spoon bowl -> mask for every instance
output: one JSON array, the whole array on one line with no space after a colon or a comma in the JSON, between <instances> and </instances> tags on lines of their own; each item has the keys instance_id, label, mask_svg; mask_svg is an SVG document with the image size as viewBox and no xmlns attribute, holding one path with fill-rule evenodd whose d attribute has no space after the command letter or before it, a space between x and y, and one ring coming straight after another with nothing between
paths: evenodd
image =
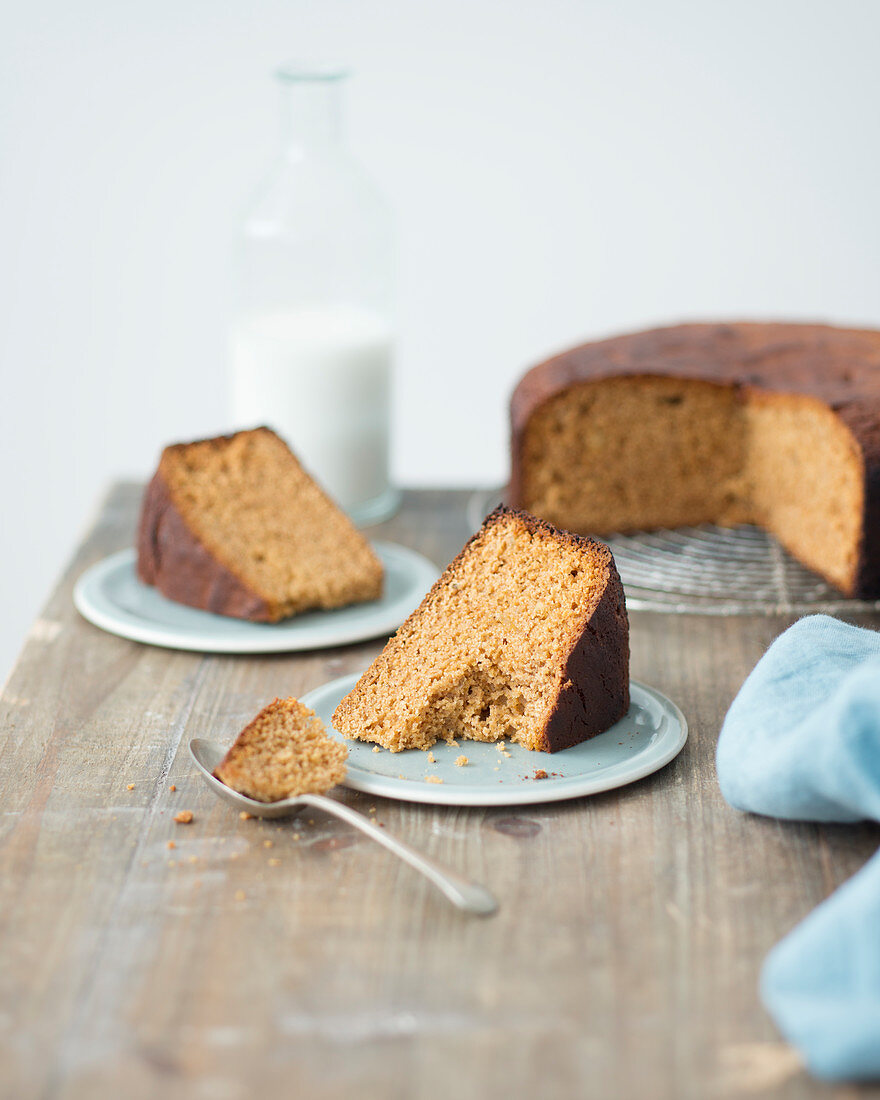
<instances>
[{"instance_id":1,"label":"spoon bowl","mask_svg":"<svg viewBox=\"0 0 880 1100\"><path fill-rule=\"evenodd\" d=\"M309 804L309 796L297 796L274 802L263 802L249 797L234 790L218 779L213 773L226 755L226 749L215 742L200 738L196 738L190 741L190 752L204 779L215 792L228 803L257 817L272 819L295 816L303 811Z\"/></svg>"}]
</instances>

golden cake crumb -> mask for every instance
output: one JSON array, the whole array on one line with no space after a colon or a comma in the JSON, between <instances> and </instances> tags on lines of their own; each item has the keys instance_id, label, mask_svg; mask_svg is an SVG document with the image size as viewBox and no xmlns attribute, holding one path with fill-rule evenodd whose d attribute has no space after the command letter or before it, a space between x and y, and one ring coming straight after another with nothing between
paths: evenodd
<instances>
[{"instance_id":1,"label":"golden cake crumb","mask_svg":"<svg viewBox=\"0 0 880 1100\"><path fill-rule=\"evenodd\" d=\"M430 783L439 784L443 783L443 779L440 776L432 775L425 777L425 782Z\"/></svg>"},{"instance_id":2,"label":"golden cake crumb","mask_svg":"<svg viewBox=\"0 0 880 1100\"><path fill-rule=\"evenodd\" d=\"M239 815L241 820L249 820L253 818L253 815L246 811L242 811Z\"/></svg>"},{"instance_id":3,"label":"golden cake crumb","mask_svg":"<svg viewBox=\"0 0 880 1100\"><path fill-rule=\"evenodd\" d=\"M169 840L166 846L168 849L172 849L176 848L176 844L173 840Z\"/></svg>"},{"instance_id":4,"label":"golden cake crumb","mask_svg":"<svg viewBox=\"0 0 880 1100\"><path fill-rule=\"evenodd\" d=\"M461 755L456 758L455 763L456 766L461 767L466 765L469 763L468 756Z\"/></svg>"},{"instance_id":5,"label":"golden cake crumb","mask_svg":"<svg viewBox=\"0 0 880 1100\"><path fill-rule=\"evenodd\" d=\"M130 791L131 790L133 790L135 785L132 783L131 783L127 785L127 789Z\"/></svg>"},{"instance_id":6,"label":"golden cake crumb","mask_svg":"<svg viewBox=\"0 0 880 1100\"><path fill-rule=\"evenodd\" d=\"M216 777L230 787L260 802L270 803L307 793L325 793L344 779L348 747L328 735L324 725L314 712L292 697L284 699L277 698L267 706L246 726L214 772Z\"/></svg>"},{"instance_id":7,"label":"golden cake crumb","mask_svg":"<svg viewBox=\"0 0 880 1100\"><path fill-rule=\"evenodd\" d=\"M436 763L436 760L433 754L434 753L429 752L427 756L427 759L429 763Z\"/></svg>"},{"instance_id":8,"label":"golden cake crumb","mask_svg":"<svg viewBox=\"0 0 880 1100\"><path fill-rule=\"evenodd\" d=\"M375 754L381 752L381 747L377 745L375 745L372 750Z\"/></svg>"},{"instance_id":9,"label":"golden cake crumb","mask_svg":"<svg viewBox=\"0 0 880 1100\"><path fill-rule=\"evenodd\" d=\"M174 821L180 824L190 824L194 820L192 811L184 810L177 813L174 817Z\"/></svg>"},{"instance_id":10,"label":"golden cake crumb","mask_svg":"<svg viewBox=\"0 0 880 1100\"><path fill-rule=\"evenodd\" d=\"M266 848L270 848L274 846L274 842L270 839L268 839L263 841L263 846Z\"/></svg>"},{"instance_id":11,"label":"golden cake crumb","mask_svg":"<svg viewBox=\"0 0 880 1100\"><path fill-rule=\"evenodd\" d=\"M171 784L169 790L172 792L176 792L177 789L175 784Z\"/></svg>"}]
</instances>

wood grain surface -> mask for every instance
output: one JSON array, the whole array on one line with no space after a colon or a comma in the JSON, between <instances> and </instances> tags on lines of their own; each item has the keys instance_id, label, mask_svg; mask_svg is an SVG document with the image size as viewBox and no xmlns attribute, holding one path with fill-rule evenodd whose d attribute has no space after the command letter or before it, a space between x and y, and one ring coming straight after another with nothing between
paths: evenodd
<instances>
[{"instance_id":1,"label":"wood grain surface","mask_svg":"<svg viewBox=\"0 0 880 1100\"><path fill-rule=\"evenodd\" d=\"M427 852L489 884L501 901L499 914L485 921L458 913L423 879L358 833L317 813L295 823L242 820L198 781L186 749L191 736L229 739L273 695L300 694L371 661L382 642L287 657L209 657L138 645L101 632L77 616L71 601L72 585L84 568L131 542L140 488L117 485L35 625L0 700L0 1096L14 1098L179 1097L221 1100L265 1094L315 1098L540 1098L875 1097L880 1089L826 1086L809 1079L760 1006L755 984L767 950L873 853L880 839L877 826L802 826L737 813L718 794L713 752L725 710L747 673L788 620L766 617L717 618L633 613L633 675L670 695L691 724L689 745L666 770L626 788L591 798L513 810L429 807L339 793ZM465 491L407 492L402 513L372 533L420 549L442 567L468 536ZM172 820L184 808L195 814L189 826Z\"/></svg>"}]
</instances>

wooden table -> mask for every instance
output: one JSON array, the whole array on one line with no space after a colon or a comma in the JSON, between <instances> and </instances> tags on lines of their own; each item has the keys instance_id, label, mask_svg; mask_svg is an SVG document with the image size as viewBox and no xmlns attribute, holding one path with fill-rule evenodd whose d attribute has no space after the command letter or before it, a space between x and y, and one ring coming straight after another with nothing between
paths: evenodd
<instances>
[{"instance_id":1,"label":"wooden table","mask_svg":"<svg viewBox=\"0 0 880 1100\"><path fill-rule=\"evenodd\" d=\"M298 825L242 820L196 777L186 749L190 737L207 734L228 740L273 695L300 694L371 661L381 642L301 655L252 658L202 656L142 646L103 633L78 617L71 603L72 584L85 567L131 542L140 488L117 485L30 634L0 702L0 1094L4 1097L175 1097L219 1099L256 1096L261 1089L301 1098L650 1098L880 1096L880 1090L825 1087L806 1076L758 1003L756 976L770 946L867 860L880 839L877 827L797 825L738 814L720 797L712 760L722 716L744 677L787 621L768 617L720 618L633 613L633 676L655 685L679 703L690 722L690 742L676 761L651 778L599 797L516 809L436 808L340 794L431 854L490 884L502 906L488 921L459 914L421 877L360 835L317 813ZM407 492L403 511L374 534L416 547L444 566L468 536L465 492ZM172 820L184 808L195 814L188 827Z\"/></svg>"}]
</instances>

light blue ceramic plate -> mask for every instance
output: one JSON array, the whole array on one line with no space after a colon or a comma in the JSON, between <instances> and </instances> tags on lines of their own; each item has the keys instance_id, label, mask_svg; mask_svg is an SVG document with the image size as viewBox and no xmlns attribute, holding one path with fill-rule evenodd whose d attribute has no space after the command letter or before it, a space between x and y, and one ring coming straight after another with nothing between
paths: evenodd
<instances>
[{"instance_id":1,"label":"light blue ceramic plate","mask_svg":"<svg viewBox=\"0 0 880 1100\"><path fill-rule=\"evenodd\" d=\"M374 752L371 744L350 739L346 786L372 794L408 801L471 806L513 805L563 800L614 789L649 775L663 767L681 751L687 739L687 722L680 709L660 692L636 681L631 681L631 706L626 716L606 732L582 744L554 754L532 752L515 745L507 744L508 758L493 744L462 740L457 747L439 741L431 750L435 763L430 763L426 751ZM301 701L313 709L336 737L342 738L331 726L332 715L338 703L354 685L358 675L349 675L328 683L304 696ZM466 755L468 765L456 766L455 759ZM548 778L535 779L537 770L546 770ZM429 775L441 778L443 783L427 782Z\"/></svg>"},{"instance_id":2,"label":"light blue ceramic plate","mask_svg":"<svg viewBox=\"0 0 880 1100\"><path fill-rule=\"evenodd\" d=\"M308 650L348 644L392 633L417 606L440 573L430 561L414 551L396 544L379 542L372 544L386 570L384 593L380 600L331 611L307 613L276 624L255 623L211 614L170 601L153 588L137 580L134 549L123 550L94 565L79 578L74 589L74 603L81 614L96 626L125 638L158 646L208 653L256 654Z\"/></svg>"}]
</instances>

